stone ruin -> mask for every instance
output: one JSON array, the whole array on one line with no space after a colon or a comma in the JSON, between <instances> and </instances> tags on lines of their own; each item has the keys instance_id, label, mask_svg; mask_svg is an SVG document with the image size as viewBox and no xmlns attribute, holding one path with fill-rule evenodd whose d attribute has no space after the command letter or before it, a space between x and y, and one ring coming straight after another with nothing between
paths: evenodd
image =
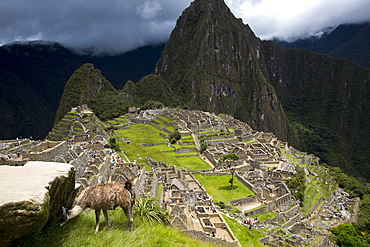
<instances>
[{"instance_id":1,"label":"stone ruin","mask_svg":"<svg viewBox=\"0 0 370 247\"><path fill-rule=\"evenodd\" d=\"M124 160L115 152L104 145L107 134L94 136L84 135L73 136L70 141L33 141L28 139L0 141L0 173L3 178L0 182L2 187L7 189L0 195L0 215L7 215L0 218L0 239L4 245L18 245L31 237L31 233L37 232L50 223L51 219L60 215L59 211L62 206L70 208L74 202L76 197L89 187L106 182L115 182L122 183L129 179L134 180L134 187L138 194L143 194L143 189L146 177L145 166L137 164L128 160Z\"/></svg>"},{"instance_id":2,"label":"stone ruin","mask_svg":"<svg viewBox=\"0 0 370 247\"><path fill-rule=\"evenodd\" d=\"M348 201L343 193L335 194L323 204L321 213L315 216L315 228L310 217L301 213L298 203L292 195L282 179L294 177L296 166L285 159L281 152L283 147L286 154L292 155L302 163L308 164L304 171L308 174L315 174L316 169L309 171L309 166L317 166L318 160L308 155L298 156L292 148L281 142L271 133L264 133L251 130L248 125L226 115L216 116L206 112L169 109L147 113L154 119L136 118L132 117L129 124L144 123L152 123L157 115L168 114L186 135L193 134L195 144L198 148L202 130L208 133L223 133L227 141L214 138L204 138L210 147L200 155L215 167L207 171L200 171L203 175L230 174L227 166L235 166L235 177L256 194L229 202L242 210L242 214L232 216L242 223L258 214L272 211L278 214L275 218L262 222L254 221L255 225L268 228L281 227L280 231L271 231L268 236L259 241L270 246L278 246L282 243L293 246L301 246L308 243L313 239L319 239L320 243L315 246L329 246L330 242L327 237L320 238L322 232L337 223L354 220L355 216L348 213ZM50 217L55 216L60 205L71 206L71 198L65 195L79 195L90 186L106 182L116 182L121 183L129 179L134 180L136 193L140 196L155 197L158 184L162 183L164 187L162 198L162 206L171 214L171 224L191 236L210 242L220 243L229 246L238 246L238 242L221 215L222 210L213 204L213 200L191 174L147 157L147 163L152 167L152 171L146 171L144 166L131 161L106 147L104 140L108 134L98 136L87 133L74 135L70 141L48 141L38 142L26 140L0 141L0 169L28 168L30 162L43 162L47 164L64 164L68 171L68 176L62 180L68 180L72 185L59 185L70 188L50 209ZM228 153L235 153L240 157L239 161L226 164L219 162L219 158ZM9 241L21 241L22 237L27 237L27 230L19 230L20 235L12 237ZM33 230L48 225L49 219L33 224ZM0 218L0 232L6 228ZM318 203L312 207L309 214L319 207ZM313 234L313 238L308 238L306 234ZM339 201L335 201L335 197L341 197ZM53 169L52 165L48 168Z\"/></svg>"},{"instance_id":3,"label":"stone ruin","mask_svg":"<svg viewBox=\"0 0 370 247\"><path fill-rule=\"evenodd\" d=\"M147 157L147 162L152 168L153 177L157 178L158 182L162 183L164 188L162 202L162 207L169 212L171 217L170 221L171 225L183 231L188 235L207 242L211 242L225 246L240 246L238 241L221 215L215 210L215 206L212 199L204 189L193 176L190 172L185 173L172 166L168 166L164 162L159 162Z\"/></svg>"}]
</instances>

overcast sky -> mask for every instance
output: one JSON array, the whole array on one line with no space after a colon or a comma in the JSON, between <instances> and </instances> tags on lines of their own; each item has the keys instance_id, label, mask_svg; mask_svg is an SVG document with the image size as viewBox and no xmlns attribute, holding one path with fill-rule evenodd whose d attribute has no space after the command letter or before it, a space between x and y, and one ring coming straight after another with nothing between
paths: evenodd
<instances>
[{"instance_id":1,"label":"overcast sky","mask_svg":"<svg viewBox=\"0 0 370 247\"><path fill-rule=\"evenodd\" d=\"M96 52L124 52L143 45L167 41L177 19L185 8L190 4L191 0L0 0L0 45L16 41L42 40L55 41L67 46L81 49L95 46ZM370 20L370 0L224 0L236 17L243 19L261 39L270 39L274 37L285 39L292 39L315 34L324 28L338 25L342 23L356 23Z\"/></svg>"}]
</instances>

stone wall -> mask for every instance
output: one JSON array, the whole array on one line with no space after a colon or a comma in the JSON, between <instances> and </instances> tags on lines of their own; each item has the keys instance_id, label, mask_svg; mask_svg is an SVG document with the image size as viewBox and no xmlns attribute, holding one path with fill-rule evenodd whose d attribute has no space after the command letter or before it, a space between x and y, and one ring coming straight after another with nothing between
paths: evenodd
<instances>
[{"instance_id":1,"label":"stone wall","mask_svg":"<svg viewBox=\"0 0 370 247\"><path fill-rule=\"evenodd\" d=\"M78 157L71 162L69 163L75 167L76 174L76 178L78 178L82 177L85 170L91 160L91 158L87 152L85 151L81 153L80 153Z\"/></svg>"},{"instance_id":2,"label":"stone wall","mask_svg":"<svg viewBox=\"0 0 370 247\"><path fill-rule=\"evenodd\" d=\"M259 208L257 208L257 209L246 212L247 216L250 217L257 214L265 213L269 211L267 206L263 206Z\"/></svg>"},{"instance_id":3,"label":"stone wall","mask_svg":"<svg viewBox=\"0 0 370 247\"><path fill-rule=\"evenodd\" d=\"M162 142L164 143L159 143L145 144L140 144L144 147L155 146L166 144L168 143Z\"/></svg>"},{"instance_id":4,"label":"stone wall","mask_svg":"<svg viewBox=\"0 0 370 247\"><path fill-rule=\"evenodd\" d=\"M195 148L179 148L181 149L176 149L176 151L174 152L179 153L188 153L195 152L198 150Z\"/></svg>"},{"instance_id":5,"label":"stone wall","mask_svg":"<svg viewBox=\"0 0 370 247\"><path fill-rule=\"evenodd\" d=\"M280 227L287 229L288 228L297 222L301 220L302 216L300 212L299 214L297 214L291 218L289 219L291 220L289 220Z\"/></svg>"},{"instance_id":6,"label":"stone wall","mask_svg":"<svg viewBox=\"0 0 370 247\"><path fill-rule=\"evenodd\" d=\"M253 184L252 184L248 181L242 176L239 175L237 171L235 174L235 175L238 180L242 183L250 190L254 192L255 192L255 188Z\"/></svg>"},{"instance_id":7,"label":"stone wall","mask_svg":"<svg viewBox=\"0 0 370 247\"><path fill-rule=\"evenodd\" d=\"M135 182L135 191L137 195L138 196L142 195L144 190L145 184L145 182L147 178L145 165L143 165L140 171L140 176L137 177L134 182Z\"/></svg>"},{"instance_id":8,"label":"stone wall","mask_svg":"<svg viewBox=\"0 0 370 247\"><path fill-rule=\"evenodd\" d=\"M255 202L259 199L255 196L250 196L248 197L236 200L230 201L229 200L230 204L245 204L253 202Z\"/></svg>"},{"instance_id":9,"label":"stone wall","mask_svg":"<svg viewBox=\"0 0 370 247\"><path fill-rule=\"evenodd\" d=\"M203 139L209 141L214 140L225 139L229 139L234 138L234 135L225 135L223 136L215 136L207 137L203 137Z\"/></svg>"},{"instance_id":10,"label":"stone wall","mask_svg":"<svg viewBox=\"0 0 370 247\"><path fill-rule=\"evenodd\" d=\"M36 146L34 150L32 150L29 152L22 152L22 157L27 160L34 161L46 161L50 162L55 160L53 159L58 156L63 155L67 152L68 148L68 144L66 141L60 142L56 142L46 141L41 143L39 144L41 145Z\"/></svg>"},{"instance_id":11,"label":"stone wall","mask_svg":"<svg viewBox=\"0 0 370 247\"><path fill-rule=\"evenodd\" d=\"M215 140L208 140L206 141L209 146L216 146L218 142L219 143L223 143L234 144L238 142L238 139L234 138L236 139L231 139Z\"/></svg>"},{"instance_id":12,"label":"stone wall","mask_svg":"<svg viewBox=\"0 0 370 247\"><path fill-rule=\"evenodd\" d=\"M150 125L151 125L156 128L162 131L170 134L172 132L170 131L166 128L161 127L157 125L151 123Z\"/></svg>"},{"instance_id":13,"label":"stone wall","mask_svg":"<svg viewBox=\"0 0 370 247\"><path fill-rule=\"evenodd\" d=\"M187 230L189 231L184 231L182 232L186 233L189 237L199 239L200 241L213 243L216 245L218 245L230 247L239 247L240 245L238 241L237 240L231 241L225 240L217 237L213 237L210 235L202 231L192 230Z\"/></svg>"},{"instance_id":14,"label":"stone wall","mask_svg":"<svg viewBox=\"0 0 370 247\"><path fill-rule=\"evenodd\" d=\"M291 206L293 202L291 196L291 194L289 193L286 194L278 198L276 198L275 202L277 207L281 209L283 209L287 208Z\"/></svg>"}]
</instances>

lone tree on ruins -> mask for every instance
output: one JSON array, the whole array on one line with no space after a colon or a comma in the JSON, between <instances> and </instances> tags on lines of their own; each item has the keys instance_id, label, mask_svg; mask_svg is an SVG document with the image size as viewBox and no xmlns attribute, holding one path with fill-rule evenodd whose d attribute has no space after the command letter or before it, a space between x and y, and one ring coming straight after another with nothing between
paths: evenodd
<instances>
[{"instance_id":1,"label":"lone tree on ruins","mask_svg":"<svg viewBox=\"0 0 370 247\"><path fill-rule=\"evenodd\" d=\"M233 183L235 171L235 168L231 165L234 164L230 162L234 161L239 160L239 156L234 153L230 153L221 157L220 161L223 162L227 161L226 162L226 163L229 169L232 176L229 182L231 186L231 190L233 190Z\"/></svg>"}]
</instances>

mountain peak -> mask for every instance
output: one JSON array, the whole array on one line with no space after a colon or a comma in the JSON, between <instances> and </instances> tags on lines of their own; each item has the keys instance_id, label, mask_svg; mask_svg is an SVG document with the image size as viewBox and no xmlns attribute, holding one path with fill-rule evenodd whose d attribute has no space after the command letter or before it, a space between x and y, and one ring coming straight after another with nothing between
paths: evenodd
<instances>
[{"instance_id":1,"label":"mountain peak","mask_svg":"<svg viewBox=\"0 0 370 247\"><path fill-rule=\"evenodd\" d=\"M261 42L253 33L248 26L244 25L242 21L234 16L223 0L196 0L186 9L178 20L174 29L156 66L156 73L162 76L172 87L184 103L192 108L219 113L227 113L251 124L253 128L271 131L282 134L278 137L283 140L287 140L287 131L286 118L278 101L273 88L268 83L261 70L258 59ZM249 100L253 101L253 98L261 98L254 105L250 105ZM283 119L278 124L273 119ZM261 97L267 94L271 97Z\"/></svg>"},{"instance_id":2,"label":"mountain peak","mask_svg":"<svg viewBox=\"0 0 370 247\"><path fill-rule=\"evenodd\" d=\"M102 91L113 91L114 89L111 83L108 81L101 75L101 71L95 68L93 64L90 63L86 63L76 70L66 83L63 94L60 101L58 109L56 114L55 123L59 122L68 111L72 108L87 103L90 98L94 96L98 93Z\"/></svg>"}]
</instances>

